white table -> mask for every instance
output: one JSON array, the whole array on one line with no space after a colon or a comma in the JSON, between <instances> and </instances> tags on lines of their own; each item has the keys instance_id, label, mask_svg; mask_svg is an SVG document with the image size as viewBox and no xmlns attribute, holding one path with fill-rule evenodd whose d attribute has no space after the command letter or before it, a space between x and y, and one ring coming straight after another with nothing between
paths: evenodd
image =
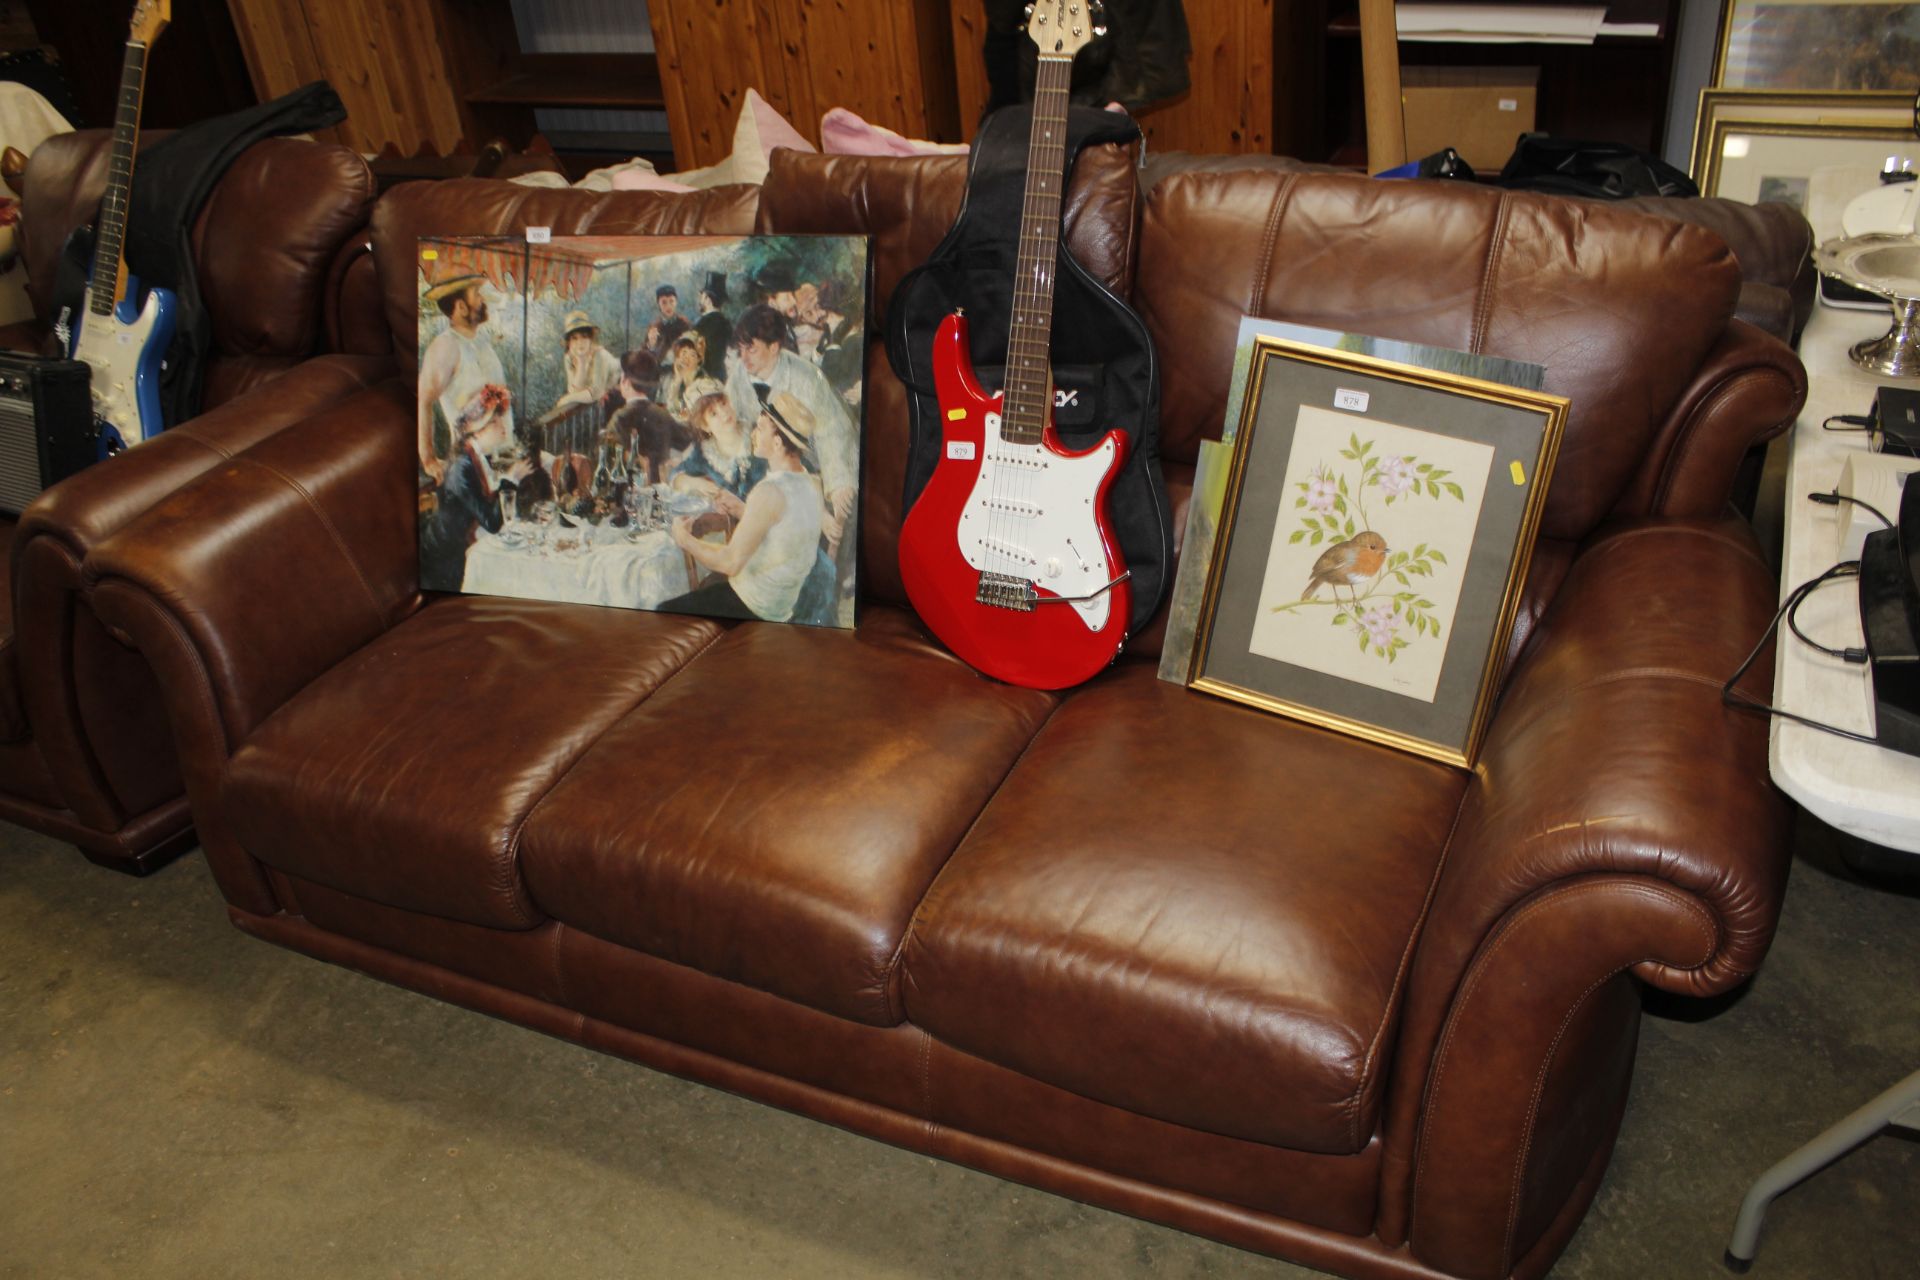
<instances>
[{"instance_id":1,"label":"white table","mask_svg":"<svg viewBox=\"0 0 1920 1280\"><path fill-rule=\"evenodd\" d=\"M512 545L498 536L481 532L468 552L462 590L466 592L584 604L651 609L692 589L687 556L664 531L650 531L631 541L624 530L586 526L570 530L556 525L550 529L546 545ZM557 544L572 537L591 541L575 550L559 550ZM515 530L531 534L532 524L519 521Z\"/></svg>"},{"instance_id":2,"label":"white table","mask_svg":"<svg viewBox=\"0 0 1920 1280\"><path fill-rule=\"evenodd\" d=\"M1826 432L1821 425L1830 414L1866 414L1878 385L1915 385L1913 380L1879 379L1853 365L1846 354L1853 343L1886 332L1889 313L1840 310L1818 305L1802 339L1800 354L1809 374L1809 400L1793 430L1786 488L1782 595L1840 560L1840 538L1848 516L1843 508L1813 503L1805 495L1835 488L1847 455L1868 449L1866 432ZM1776 718L1772 727L1770 767L1775 782L1807 810L1831 826L1878 845L1920 853L1920 758L1849 740ZM1775 706L1866 735L1875 731L1869 668L1821 654L1794 639L1783 625L1776 641ZM1802 629L1814 638L1836 648L1863 644L1854 580L1843 579L1814 591L1797 613Z\"/></svg>"}]
</instances>

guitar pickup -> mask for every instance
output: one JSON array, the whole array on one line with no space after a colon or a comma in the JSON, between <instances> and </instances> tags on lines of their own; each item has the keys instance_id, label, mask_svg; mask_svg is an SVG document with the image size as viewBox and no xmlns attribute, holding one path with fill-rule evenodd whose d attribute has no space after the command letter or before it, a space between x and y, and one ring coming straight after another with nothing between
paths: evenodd
<instances>
[{"instance_id":1,"label":"guitar pickup","mask_svg":"<svg viewBox=\"0 0 1920 1280\"><path fill-rule=\"evenodd\" d=\"M1034 519L1044 514L1044 510L1036 503L1013 500L981 499L980 506L990 520L998 515L1021 519Z\"/></svg>"},{"instance_id":2,"label":"guitar pickup","mask_svg":"<svg viewBox=\"0 0 1920 1280\"><path fill-rule=\"evenodd\" d=\"M1008 575L987 572L981 574L976 593L976 601L984 605L1023 612L1033 612L1039 597L1031 582Z\"/></svg>"}]
</instances>

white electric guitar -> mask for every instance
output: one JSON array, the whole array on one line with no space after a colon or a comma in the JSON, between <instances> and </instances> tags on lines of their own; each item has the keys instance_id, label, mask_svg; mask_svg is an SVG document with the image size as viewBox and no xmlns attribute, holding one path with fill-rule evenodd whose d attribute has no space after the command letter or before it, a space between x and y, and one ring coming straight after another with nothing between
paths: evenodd
<instances>
[{"instance_id":1,"label":"white electric guitar","mask_svg":"<svg viewBox=\"0 0 1920 1280\"><path fill-rule=\"evenodd\" d=\"M138 278L129 274L122 252L141 109L147 49L170 21L170 0L139 0L134 10L124 59L107 188L102 200L84 312L63 334L71 357L90 366L92 405L99 428L98 456L104 458L163 430L159 392L160 368L175 326L175 296L167 289L148 289L142 302Z\"/></svg>"}]
</instances>

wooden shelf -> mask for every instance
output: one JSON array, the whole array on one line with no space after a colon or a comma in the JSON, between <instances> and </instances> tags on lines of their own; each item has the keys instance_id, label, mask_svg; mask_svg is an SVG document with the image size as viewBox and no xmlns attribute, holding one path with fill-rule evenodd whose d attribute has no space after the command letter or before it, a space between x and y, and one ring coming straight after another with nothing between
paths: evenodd
<instances>
[{"instance_id":1,"label":"wooden shelf","mask_svg":"<svg viewBox=\"0 0 1920 1280\"><path fill-rule=\"evenodd\" d=\"M491 106L665 110L666 102L656 57L650 54L547 54L521 56L514 74L465 95L468 103Z\"/></svg>"},{"instance_id":2,"label":"wooden shelf","mask_svg":"<svg viewBox=\"0 0 1920 1280\"><path fill-rule=\"evenodd\" d=\"M1558 41L1445 41L1421 40L1416 36L1401 35L1398 42L1403 46L1412 45L1435 47L1454 45L1514 44L1532 47L1583 48L1615 46L1656 45L1665 41L1667 37L1664 25L1660 33L1653 35L1620 35L1601 31L1591 45ZM1326 35L1338 38L1357 39L1361 31L1357 9L1349 7L1331 16L1326 25Z\"/></svg>"}]
</instances>

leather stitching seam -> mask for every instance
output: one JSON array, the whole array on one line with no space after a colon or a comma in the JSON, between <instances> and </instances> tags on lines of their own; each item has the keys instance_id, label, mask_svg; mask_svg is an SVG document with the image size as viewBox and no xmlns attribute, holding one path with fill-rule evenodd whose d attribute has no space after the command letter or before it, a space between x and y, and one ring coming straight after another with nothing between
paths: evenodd
<instances>
[{"instance_id":1,"label":"leather stitching seam","mask_svg":"<svg viewBox=\"0 0 1920 1280\"><path fill-rule=\"evenodd\" d=\"M1491 967L1497 954L1530 917L1578 896L1597 891L1623 891L1667 900L1693 912L1701 924L1706 953L1692 968L1702 967L1712 958L1715 936L1711 916L1691 894L1676 887L1608 882L1576 886L1547 894L1521 909L1499 929L1499 934L1475 962L1465 985L1453 1003L1437 1055L1423 1110L1408 1229L1409 1241L1418 1233L1419 1187L1423 1178L1433 1117L1454 1038L1465 1009ZM1602 981L1633 965L1647 962L1650 957L1615 968Z\"/></svg>"},{"instance_id":2,"label":"leather stitching seam","mask_svg":"<svg viewBox=\"0 0 1920 1280\"><path fill-rule=\"evenodd\" d=\"M154 616L170 631L174 639L192 659L201 677L196 692L213 725L219 730L221 740L218 745L224 755L230 758L232 753L231 738L213 690L211 673L203 655L182 623L139 585L128 579L109 579L103 585L117 581L125 587L135 603Z\"/></svg>"},{"instance_id":3,"label":"leather stitching seam","mask_svg":"<svg viewBox=\"0 0 1920 1280\"><path fill-rule=\"evenodd\" d=\"M921 1075L923 1116L930 1130L934 1123L933 1114L931 1070L931 1047L933 1039L930 1032L922 1029Z\"/></svg>"},{"instance_id":4,"label":"leather stitching seam","mask_svg":"<svg viewBox=\"0 0 1920 1280\"><path fill-rule=\"evenodd\" d=\"M1778 381L1784 385L1790 398L1793 392L1792 382L1778 369L1750 367L1731 373L1703 404L1689 416L1679 439L1669 454L1669 459L1658 484L1653 506L1663 512L1678 476L1685 472L1687 462L1707 434L1698 428L1700 423L1712 417L1721 405L1744 389L1744 382L1736 382L1734 378L1752 374ZM1776 435L1782 426L1791 424L1792 418L1776 424L1762 438L1769 439Z\"/></svg>"},{"instance_id":5,"label":"leather stitching seam","mask_svg":"<svg viewBox=\"0 0 1920 1280\"><path fill-rule=\"evenodd\" d=\"M1473 324L1468 350L1482 353L1493 304L1493 290L1497 275L1501 249L1504 242L1513 202L1509 193L1502 192L1499 197L1493 229L1488 242L1487 256L1482 275L1479 298L1475 307Z\"/></svg>"},{"instance_id":6,"label":"leather stitching seam","mask_svg":"<svg viewBox=\"0 0 1920 1280\"><path fill-rule=\"evenodd\" d=\"M1271 268L1280 229L1296 186L1297 175L1288 174L1283 177L1281 188L1274 201L1265 230L1262 249L1252 288L1244 315L1263 315L1261 305L1270 281Z\"/></svg>"},{"instance_id":7,"label":"leather stitching seam","mask_svg":"<svg viewBox=\"0 0 1920 1280\"><path fill-rule=\"evenodd\" d=\"M1519 1201L1526 1160L1530 1153L1540 1097L1544 1091L1544 1083L1560 1044L1574 1018L1592 996L1604 983L1637 964L1657 962L1656 957L1642 957L1641 960L1622 965L1596 979L1568 1010L1542 1058L1531 1093L1520 1145L1512 1172L1507 1224L1502 1247L1502 1269L1507 1270L1517 1229ZM1698 969L1711 961L1715 948L1715 935L1710 916L1690 896L1674 900L1685 909L1701 913L1706 953L1690 968Z\"/></svg>"},{"instance_id":8,"label":"leather stitching seam","mask_svg":"<svg viewBox=\"0 0 1920 1280\"><path fill-rule=\"evenodd\" d=\"M204 448L225 460L232 460L234 454L228 449L216 442L204 436L193 426L174 427L168 435L177 435Z\"/></svg>"}]
</instances>

